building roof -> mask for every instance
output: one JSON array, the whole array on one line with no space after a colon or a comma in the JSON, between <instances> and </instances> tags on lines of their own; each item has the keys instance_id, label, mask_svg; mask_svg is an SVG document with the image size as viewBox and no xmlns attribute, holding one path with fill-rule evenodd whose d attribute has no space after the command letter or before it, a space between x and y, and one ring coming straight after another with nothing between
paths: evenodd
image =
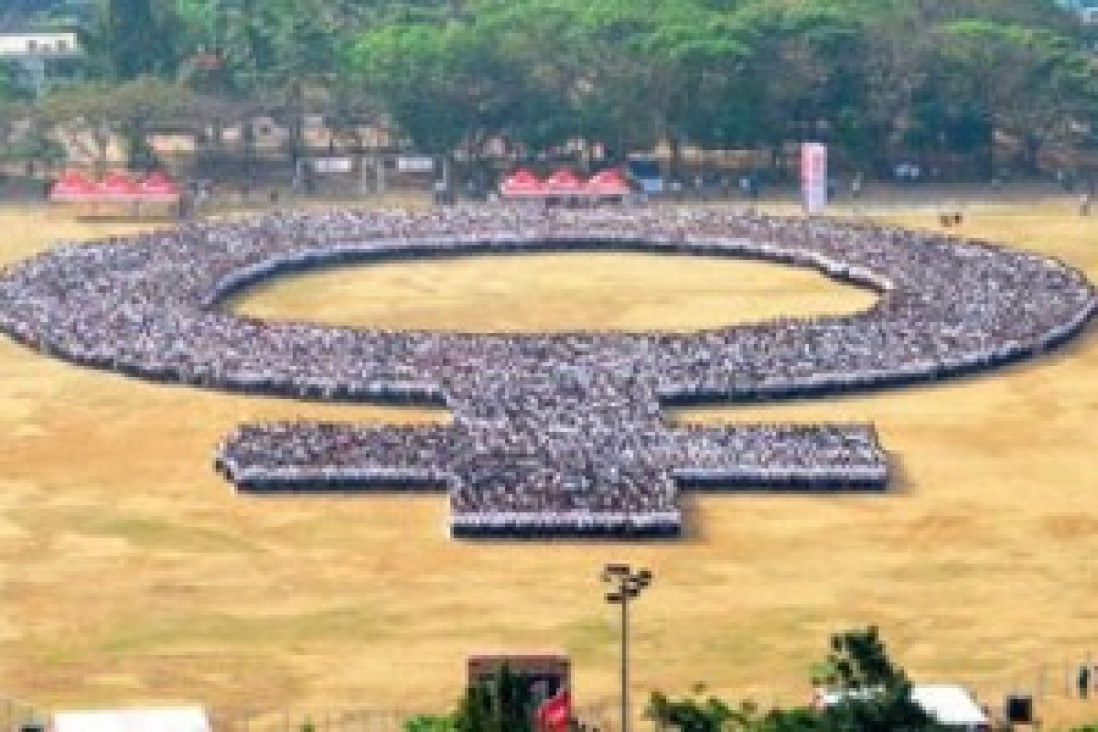
<instances>
[{"instance_id":1,"label":"building roof","mask_svg":"<svg viewBox=\"0 0 1098 732\"><path fill-rule=\"evenodd\" d=\"M180 708L115 710L107 711L60 712L53 716L51 729L57 732L153 732L210 732L210 726L204 710L198 707Z\"/></svg>"},{"instance_id":2,"label":"building roof","mask_svg":"<svg viewBox=\"0 0 1098 732\"><path fill-rule=\"evenodd\" d=\"M0 57L6 58L61 57L77 56L81 54L78 35L74 31L66 30L49 29L17 32L5 31L0 32Z\"/></svg>"}]
</instances>

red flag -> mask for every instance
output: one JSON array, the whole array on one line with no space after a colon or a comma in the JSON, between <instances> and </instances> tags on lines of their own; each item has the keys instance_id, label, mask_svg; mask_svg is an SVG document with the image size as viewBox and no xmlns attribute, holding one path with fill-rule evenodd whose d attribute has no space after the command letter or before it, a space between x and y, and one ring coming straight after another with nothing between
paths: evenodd
<instances>
[{"instance_id":1,"label":"red flag","mask_svg":"<svg viewBox=\"0 0 1098 732\"><path fill-rule=\"evenodd\" d=\"M570 696L567 690L562 690L555 695L546 700L538 709L536 715L539 732L567 732L572 717Z\"/></svg>"}]
</instances>

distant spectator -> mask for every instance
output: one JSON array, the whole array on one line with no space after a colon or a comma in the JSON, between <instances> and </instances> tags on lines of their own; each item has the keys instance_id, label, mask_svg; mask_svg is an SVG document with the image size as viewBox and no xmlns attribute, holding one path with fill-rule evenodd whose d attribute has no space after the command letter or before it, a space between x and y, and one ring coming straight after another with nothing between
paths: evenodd
<instances>
[{"instance_id":1,"label":"distant spectator","mask_svg":"<svg viewBox=\"0 0 1098 732\"><path fill-rule=\"evenodd\" d=\"M754 174L749 174L741 177L740 182L741 189L746 196L751 199L754 200L758 198L760 189L759 182Z\"/></svg>"},{"instance_id":2,"label":"distant spectator","mask_svg":"<svg viewBox=\"0 0 1098 732\"><path fill-rule=\"evenodd\" d=\"M181 220L188 220L192 218L194 214L193 197L189 190L184 190L180 196L178 204L178 218Z\"/></svg>"},{"instance_id":3,"label":"distant spectator","mask_svg":"<svg viewBox=\"0 0 1098 732\"><path fill-rule=\"evenodd\" d=\"M1070 179L1066 172L1062 169L1057 169L1054 176L1057 183L1063 191L1067 192L1071 189Z\"/></svg>"}]
</instances>

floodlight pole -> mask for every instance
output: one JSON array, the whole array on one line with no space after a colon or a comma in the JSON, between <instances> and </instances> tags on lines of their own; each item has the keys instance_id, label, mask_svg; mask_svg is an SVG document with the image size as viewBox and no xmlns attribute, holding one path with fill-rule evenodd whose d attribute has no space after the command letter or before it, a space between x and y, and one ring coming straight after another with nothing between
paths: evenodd
<instances>
[{"instance_id":1,"label":"floodlight pole","mask_svg":"<svg viewBox=\"0 0 1098 732\"><path fill-rule=\"evenodd\" d=\"M620 662L621 696L621 732L629 732L629 713L630 709L629 698L628 657L628 613L629 599L628 594L623 593L621 604L621 624L620 633L621 637Z\"/></svg>"},{"instance_id":2,"label":"floodlight pole","mask_svg":"<svg viewBox=\"0 0 1098 732\"><path fill-rule=\"evenodd\" d=\"M620 660L621 698L621 732L628 732L630 724L629 683L628 607L630 600L637 597L651 582L652 574L647 568L634 571L626 564L607 564L602 574L602 580L610 585L612 589L605 595L608 603L621 605L621 656Z\"/></svg>"}]
</instances>

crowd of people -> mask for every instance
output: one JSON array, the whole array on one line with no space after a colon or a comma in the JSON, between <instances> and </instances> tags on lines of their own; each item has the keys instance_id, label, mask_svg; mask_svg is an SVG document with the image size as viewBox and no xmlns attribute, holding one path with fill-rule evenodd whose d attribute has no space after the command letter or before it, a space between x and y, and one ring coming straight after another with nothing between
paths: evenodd
<instances>
[{"instance_id":1,"label":"crowd of people","mask_svg":"<svg viewBox=\"0 0 1098 732\"><path fill-rule=\"evenodd\" d=\"M327 400L395 400L446 405L453 413L452 425L425 428L300 424L242 426L217 449L217 466L243 490L343 490L444 487L450 489L453 534L674 534L681 530L679 487L882 488L888 482L888 461L869 425L674 427L663 421L660 407L690 401L771 399L891 385L983 369L1048 349L1082 329L1098 307L1095 291L1081 274L1054 259L939 235L819 219L782 219L715 209L578 211L485 207L444 209L427 213L337 211L188 225L96 246L65 245L9 269L0 280L0 329L34 348L82 364L150 378L230 390ZM855 315L786 319L686 333L650 332L506 335L325 327L305 323L261 321L233 314L225 303L251 285L281 273L381 259L594 248L687 255L752 257L804 266L878 292L876 305Z\"/></svg>"},{"instance_id":2,"label":"crowd of people","mask_svg":"<svg viewBox=\"0 0 1098 732\"><path fill-rule=\"evenodd\" d=\"M375 428L360 425L283 423L241 426L218 450L217 468L242 490L258 492L296 491L307 485L312 490L345 491L374 486L392 490L450 489L452 532L456 535L494 534L505 535L588 534L671 535L680 532L679 487L726 490L740 486L790 490L879 489L887 482L888 466L871 427L862 425L795 426L755 425L723 429L694 426L671 428L648 422L641 424L621 420L612 412L595 419L583 430L558 425L510 423L488 426L457 422L451 426Z\"/></svg>"}]
</instances>

